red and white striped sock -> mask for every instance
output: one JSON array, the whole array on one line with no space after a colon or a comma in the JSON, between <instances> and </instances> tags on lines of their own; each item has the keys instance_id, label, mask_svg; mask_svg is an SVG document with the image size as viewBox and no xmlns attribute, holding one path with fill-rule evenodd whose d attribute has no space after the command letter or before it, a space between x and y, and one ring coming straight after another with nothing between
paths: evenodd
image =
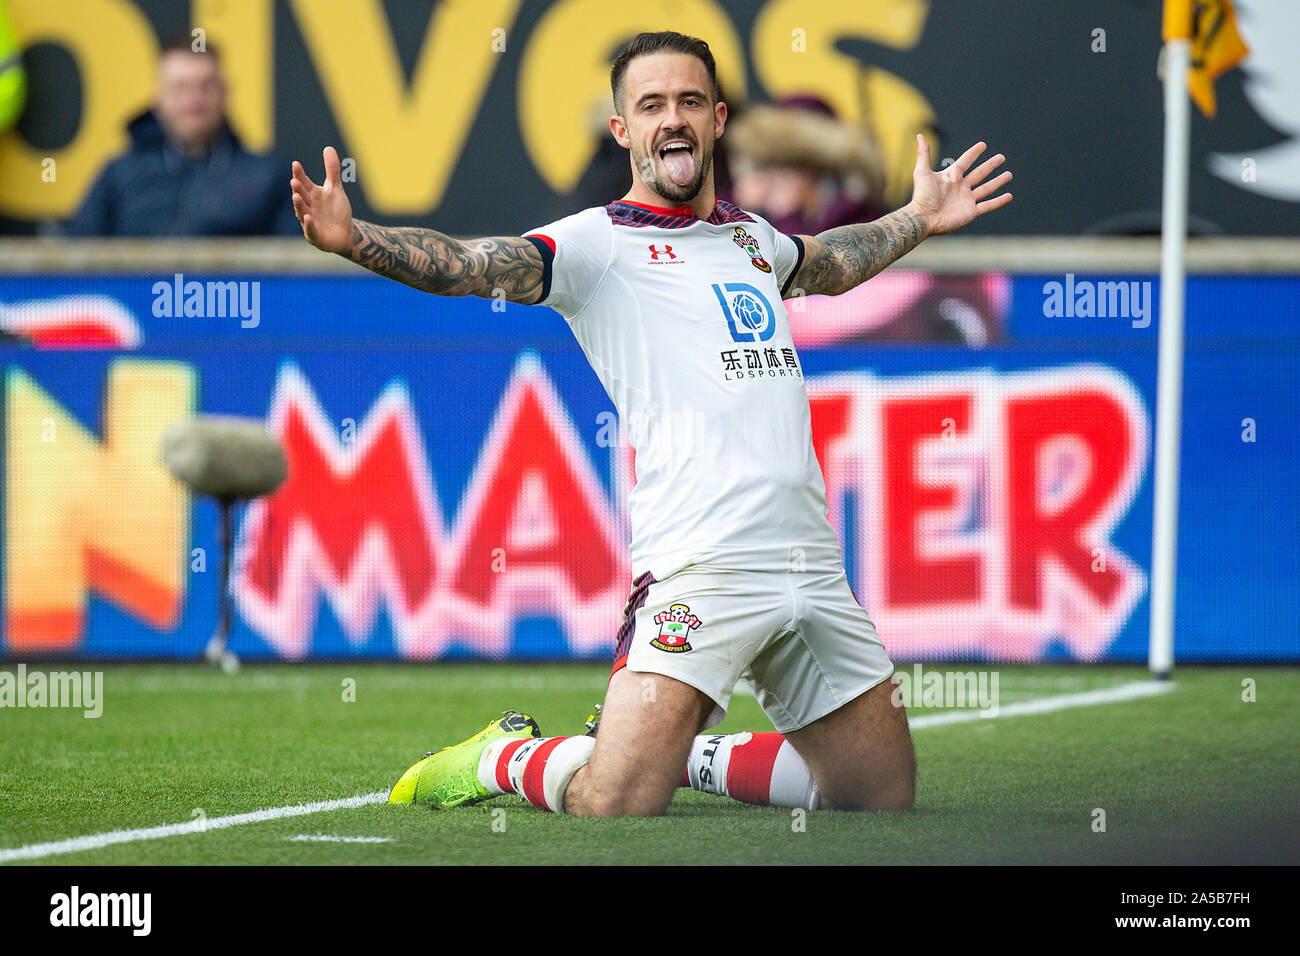
<instances>
[{"instance_id":1,"label":"red and white striped sock","mask_svg":"<svg viewBox=\"0 0 1300 956\"><path fill-rule=\"evenodd\" d=\"M574 774L587 763L595 744L595 738L587 736L511 739L495 742L482 753L478 768L478 776L481 784L494 796L506 793L518 794L537 807L562 814L564 793Z\"/></svg>"},{"instance_id":2,"label":"red and white striped sock","mask_svg":"<svg viewBox=\"0 0 1300 956\"><path fill-rule=\"evenodd\" d=\"M807 766L797 752L781 734L774 732L754 733L745 732L732 735L696 736L688 759L685 778L695 790L727 796L748 804L816 810L820 803L819 791Z\"/></svg>"}]
</instances>

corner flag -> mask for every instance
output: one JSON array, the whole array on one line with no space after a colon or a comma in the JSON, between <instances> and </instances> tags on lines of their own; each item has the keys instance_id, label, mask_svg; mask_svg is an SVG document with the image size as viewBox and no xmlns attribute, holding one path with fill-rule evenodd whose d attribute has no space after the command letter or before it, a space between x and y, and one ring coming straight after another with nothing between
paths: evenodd
<instances>
[{"instance_id":1,"label":"corner flag","mask_svg":"<svg viewBox=\"0 0 1300 956\"><path fill-rule=\"evenodd\" d=\"M1184 335L1185 260L1187 224L1190 111L1188 92L1207 116L1215 115L1214 79L1240 61L1248 51L1238 32L1231 0L1165 0L1163 29L1165 61L1164 92L1165 114L1158 353L1149 668L1157 677L1168 678L1174 662L1174 602L1178 523L1178 505Z\"/></svg>"},{"instance_id":2,"label":"corner flag","mask_svg":"<svg viewBox=\"0 0 1300 956\"><path fill-rule=\"evenodd\" d=\"M1188 73L1187 86L1192 98L1205 116L1213 117L1216 112L1214 82L1217 77L1239 63L1249 52L1238 30L1235 12L1231 0L1166 0L1164 12L1164 40L1191 39L1191 67Z\"/></svg>"}]
</instances>

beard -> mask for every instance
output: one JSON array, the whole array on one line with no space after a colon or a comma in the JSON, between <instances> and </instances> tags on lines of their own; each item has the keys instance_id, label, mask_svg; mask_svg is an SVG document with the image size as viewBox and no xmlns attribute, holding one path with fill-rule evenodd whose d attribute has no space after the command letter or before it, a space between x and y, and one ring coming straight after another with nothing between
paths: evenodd
<instances>
[{"instance_id":1,"label":"beard","mask_svg":"<svg viewBox=\"0 0 1300 956\"><path fill-rule=\"evenodd\" d=\"M688 203L698 195L711 171L713 151L711 145L706 148L702 143L699 147L702 157L698 171L689 183L682 185L675 183L667 174L657 153L653 157L639 156L633 150L633 159L639 176L648 187L666 200L678 204ZM648 169L652 171L652 178L647 179L643 172Z\"/></svg>"}]
</instances>

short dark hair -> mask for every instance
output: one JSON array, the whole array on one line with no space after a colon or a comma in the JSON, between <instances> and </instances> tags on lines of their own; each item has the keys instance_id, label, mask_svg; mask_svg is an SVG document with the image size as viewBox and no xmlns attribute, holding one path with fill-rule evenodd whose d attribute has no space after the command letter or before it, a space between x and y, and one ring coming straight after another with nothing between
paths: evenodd
<instances>
[{"instance_id":1,"label":"short dark hair","mask_svg":"<svg viewBox=\"0 0 1300 956\"><path fill-rule=\"evenodd\" d=\"M695 56L704 64L710 80L713 103L719 102L720 96L716 73L716 63L707 43L700 39L672 31L640 33L625 45L613 63L610 76L611 86L615 109L622 113L621 101L625 91L625 75L631 61L640 56L663 52L681 53Z\"/></svg>"},{"instance_id":2,"label":"short dark hair","mask_svg":"<svg viewBox=\"0 0 1300 956\"><path fill-rule=\"evenodd\" d=\"M217 47L205 39L202 49L194 49L195 41L191 34L183 33L172 35L163 45L159 57L176 52L182 52L197 55L205 55L212 56L219 64L221 59Z\"/></svg>"}]
</instances>

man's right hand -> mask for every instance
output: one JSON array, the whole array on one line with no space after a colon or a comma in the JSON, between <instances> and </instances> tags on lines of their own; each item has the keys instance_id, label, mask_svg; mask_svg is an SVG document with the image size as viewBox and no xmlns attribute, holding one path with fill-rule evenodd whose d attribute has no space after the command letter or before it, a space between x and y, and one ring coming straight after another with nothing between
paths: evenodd
<instances>
[{"instance_id":1,"label":"man's right hand","mask_svg":"<svg viewBox=\"0 0 1300 956\"><path fill-rule=\"evenodd\" d=\"M346 256L351 252L353 241L353 221L351 207L342 184L340 159L335 149L331 145L322 150L326 175L324 186L318 186L307 176L300 162L293 161L291 186L293 206L306 239L321 250Z\"/></svg>"},{"instance_id":2,"label":"man's right hand","mask_svg":"<svg viewBox=\"0 0 1300 956\"><path fill-rule=\"evenodd\" d=\"M315 185L296 160L292 165L292 203L306 239L319 249L340 255L378 274L432 294L451 296L476 296L534 305L542 296L547 266L534 242L522 237L488 237L460 240L434 230L417 227L388 227L355 219L343 187L340 160L333 146L322 151L326 173L324 186Z\"/></svg>"}]
</instances>

